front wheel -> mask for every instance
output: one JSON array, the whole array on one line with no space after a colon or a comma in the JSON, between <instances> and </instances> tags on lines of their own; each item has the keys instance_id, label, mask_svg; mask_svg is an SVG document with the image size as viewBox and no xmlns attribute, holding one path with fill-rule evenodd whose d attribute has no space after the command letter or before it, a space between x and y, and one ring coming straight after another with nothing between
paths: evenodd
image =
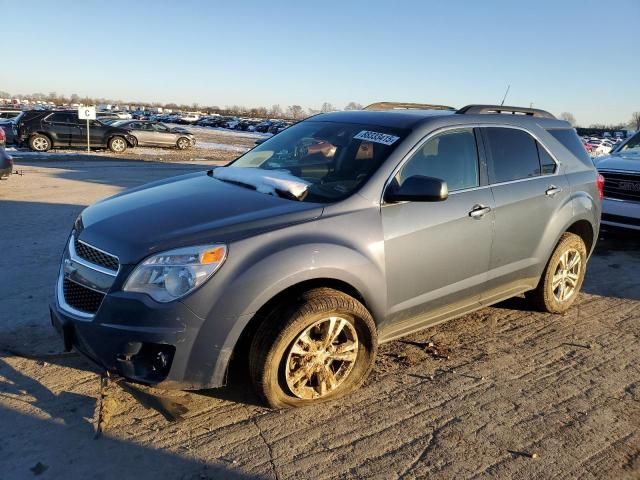
<instances>
[{"instance_id":1,"label":"front wheel","mask_svg":"<svg viewBox=\"0 0 640 480\"><path fill-rule=\"evenodd\" d=\"M187 149L190 145L191 147L191 142L188 138L184 137L180 137L177 141L177 148L181 150Z\"/></svg>"},{"instance_id":2,"label":"front wheel","mask_svg":"<svg viewBox=\"0 0 640 480\"><path fill-rule=\"evenodd\" d=\"M536 289L526 293L526 296L533 306L539 310L554 313L564 313L571 307L576 300L584 279L586 269L587 253L586 246L581 237L572 233L565 233L561 237L551 257L548 262L541 279Z\"/></svg>"},{"instance_id":3,"label":"front wheel","mask_svg":"<svg viewBox=\"0 0 640 480\"><path fill-rule=\"evenodd\" d=\"M124 152L127 148L127 142L123 137L119 136L115 136L110 138L108 142L108 147L112 152L116 153L120 153Z\"/></svg>"},{"instance_id":4,"label":"front wheel","mask_svg":"<svg viewBox=\"0 0 640 480\"><path fill-rule=\"evenodd\" d=\"M339 398L357 389L364 381L373 367L377 348L376 325L367 309L354 298L333 289L315 289L302 294L290 305L279 308L267 316L256 332L251 345L249 363L251 378L258 394L273 408L297 407Z\"/></svg>"}]
</instances>

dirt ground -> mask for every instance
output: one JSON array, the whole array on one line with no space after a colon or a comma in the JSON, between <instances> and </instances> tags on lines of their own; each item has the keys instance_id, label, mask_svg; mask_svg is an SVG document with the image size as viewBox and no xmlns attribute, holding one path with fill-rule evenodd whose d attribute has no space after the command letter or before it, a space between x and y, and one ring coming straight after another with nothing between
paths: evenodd
<instances>
[{"instance_id":1,"label":"dirt ground","mask_svg":"<svg viewBox=\"0 0 640 480\"><path fill-rule=\"evenodd\" d=\"M203 153L166 153L157 161L139 161L153 157L153 152L111 158L107 155L15 155L18 169L25 173L0 184L0 372L0 479L117 478L157 479L258 478L452 478L640 478L640 236L604 233L590 262L586 282L577 305L565 317L531 312L520 297L382 346L376 367L366 386L347 399L306 409L270 411L259 404L247 385L233 376L228 388L199 392L167 392L111 381L101 388L100 372L81 356L61 353L62 343L49 325L48 313L61 251L74 218L86 205L128 187L226 162L238 153L210 150ZM235 145L250 146L252 139L234 139ZM96 424L101 421L103 433L95 439Z\"/></svg>"}]
</instances>

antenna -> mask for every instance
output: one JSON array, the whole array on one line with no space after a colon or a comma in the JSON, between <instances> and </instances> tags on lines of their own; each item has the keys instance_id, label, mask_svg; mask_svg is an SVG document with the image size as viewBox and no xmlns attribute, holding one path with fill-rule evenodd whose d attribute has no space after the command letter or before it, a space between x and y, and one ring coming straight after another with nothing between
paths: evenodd
<instances>
[{"instance_id":1,"label":"antenna","mask_svg":"<svg viewBox=\"0 0 640 480\"><path fill-rule=\"evenodd\" d=\"M500 104L500 106L503 106L510 89L510 85L508 85L508 86L505 93L503 98Z\"/></svg>"}]
</instances>

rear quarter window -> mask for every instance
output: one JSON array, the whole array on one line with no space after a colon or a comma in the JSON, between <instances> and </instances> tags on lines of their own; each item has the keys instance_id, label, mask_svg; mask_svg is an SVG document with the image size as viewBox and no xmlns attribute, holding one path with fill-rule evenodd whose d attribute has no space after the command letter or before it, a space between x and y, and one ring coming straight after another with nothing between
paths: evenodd
<instances>
[{"instance_id":1,"label":"rear quarter window","mask_svg":"<svg viewBox=\"0 0 640 480\"><path fill-rule=\"evenodd\" d=\"M572 129L549 129L548 132L584 164L590 167L594 166L593 162L586 150L582 142L575 131Z\"/></svg>"}]
</instances>

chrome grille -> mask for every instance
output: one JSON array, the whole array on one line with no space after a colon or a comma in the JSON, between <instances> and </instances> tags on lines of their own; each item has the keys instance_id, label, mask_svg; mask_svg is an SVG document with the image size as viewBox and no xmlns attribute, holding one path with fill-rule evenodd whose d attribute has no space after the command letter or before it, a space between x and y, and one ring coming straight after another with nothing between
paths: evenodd
<instances>
[{"instance_id":1,"label":"chrome grille","mask_svg":"<svg viewBox=\"0 0 640 480\"><path fill-rule=\"evenodd\" d=\"M80 241L74 237L74 246L76 254L83 259L94 264L116 272L119 267L119 262L117 257L110 255Z\"/></svg>"},{"instance_id":2,"label":"chrome grille","mask_svg":"<svg viewBox=\"0 0 640 480\"><path fill-rule=\"evenodd\" d=\"M605 179L604 190L604 195L606 198L610 198L622 200L640 201L640 173L605 171L599 171Z\"/></svg>"},{"instance_id":3,"label":"chrome grille","mask_svg":"<svg viewBox=\"0 0 640 480\"><path fill-rule=\"evenodd\" d=\"M91 314L95 314L99 308L105 295L83 286L65 278L63 281L63 291L65 302L71 307L80 311Z\"/></svg>"}]
</instances>

